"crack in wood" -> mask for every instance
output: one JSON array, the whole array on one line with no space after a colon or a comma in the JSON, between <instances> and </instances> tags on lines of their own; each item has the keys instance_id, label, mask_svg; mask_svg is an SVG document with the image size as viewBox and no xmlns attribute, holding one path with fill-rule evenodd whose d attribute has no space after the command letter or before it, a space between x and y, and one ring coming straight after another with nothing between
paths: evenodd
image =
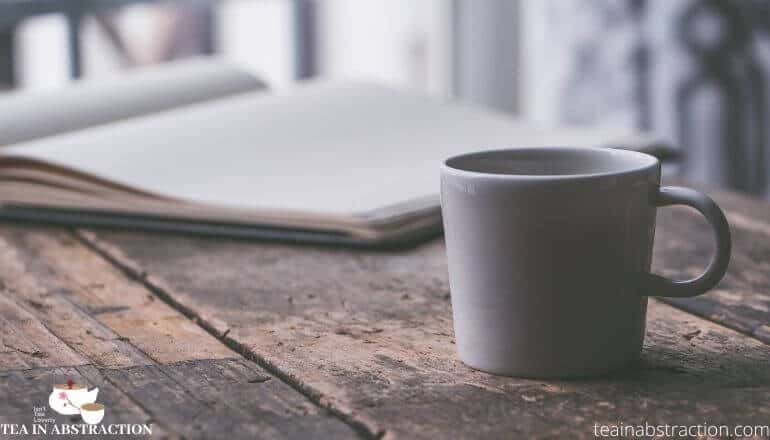
<instances>
[{"instance_id":1,"label":"crack in wood","mask_svg":"<svg viewBox=\"0 0 770 440\"><path fill-rule=\"evenodd\" d=\"M48 357L48 354L37 349L30 351L24 350L4 342L3 343L4 346L11 349L11 350L19 353L37 358L44 358Z\"/></svg>"},{"instance_id":2,"label":"crack in wood","mask_svg":"<svg viewBox=\"0 0 770 440\"><path fill-rule=\"evenodd\" d=\"M754 325L748 326L743 323L737 323L714 314L712 309L706 307L700 304L682 304L678 298L655 297L656 299L684 312L700 317L716 324L735 331L759 341L770 346L770 334L763 333L763 329L768 325L760 323Z\"/></svg>"},{"instance_id":3,"label":"crack in wood","mask_svg":"<svg viewBox=\"0 0 770 440\"><path fill-rule=\"evenodd\" d=\"M121 312L123 311L130 310L130 307L126 306L105 306L99 307L88 308L88 312L93 315Z\"/></svg>"}]
</instances>

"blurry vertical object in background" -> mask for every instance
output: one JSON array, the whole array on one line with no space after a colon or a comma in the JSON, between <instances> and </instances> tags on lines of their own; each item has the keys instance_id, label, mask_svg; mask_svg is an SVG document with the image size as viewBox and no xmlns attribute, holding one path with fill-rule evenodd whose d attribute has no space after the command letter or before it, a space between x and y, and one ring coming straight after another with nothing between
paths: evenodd
<instances>
[{"instance_id":1,"label":"blurry vertical object in background","mask_svg":"<svg viewBox=\"0 0 770 440\"><path fill-rule=\"evenodd\" d=\"M523 46L522 67L524 71L524 83L522 88L523 112L540 122L549 124L568 123L588 125L638 126L643 118L638 104L634 52L637 45L638 11L644 7L629 1L582 0L564 1L547 1L527 0L522 3Z\"/></svg>"},{"instance_id":2,"label":"blurry vertical object in background","mask_svg":"<svg viewBox=\"0 0 770 440\"><path fill-rule=\"evenodd\" d=\"M621 125L652 130L680 147L683 154L682 171L692 179L730 187L756 194L768 194L767 83L770 60L770 3L763 1L683 0L606 0L538 1L528 0L523 3L526 17L524 38L528 41L522 63L527 72L524 88L526 112L541 122Z\"/></svg>"},{"instance_id":3,"label":"blurry vertical object in background","mask_svg":"<svg viewBox=\"0 0 770 440\"><path fill-rule=\"evenodd\" d=\"M453 94L460 99L470 102L482 104L505 111L518 112L519 92L518 64L519 60L519 33L517 28L519 7L519 1L501 0L489 0L480 2L475 0L453 0L452 44L454 49L453 72Z\"/></svg>"},{"instance_id":4,"label":"blurry vertical object in background","mask_svg":"<svg viewBox=\"0 0 770 440\"><path fill-rule=\"evenodd\" d=\"M13 87L15 83L15 79L13 59L14 34L13 27L6 28L0 27L0 90Z\"/></svg>"},{"instance_id":5,"label":"blurry vertical object in background","mask_svg":"<svg viewBox=\"0 0 770 440\"><path fill-rule=\"evenodd\" d=\"M679 136L683 145L689 147L696 131L710 128L697 125L697 94L708 93L710 87L718 93L718 104L722 110L714 125L713 139L722 143L726 168L726 181L734 188L750 192L760 192L766 189L766 165L767 134L765 124L767 115L766 106L767 97L766 70L757 56L755 35L759 38L766 38L769 7L767 2L731 2L716 0L699 0L688 5L679 20L679 38L695 62L695 67L681 84L677 92L677 115L679 119Z\"/></svg>"},{"instance_id":6,"label":"blurry vertical object in background","mask_svg":"<svg viewBox=\"0 0 770 440\"><path fill-rule=\"evenodd\" d=\"M294 29L293 36L295 60L294 61L296 79L304 79L313 77L318 74L317 61L317 5L315 0L293 0L293 19Z\"/></svg>"},{"instance_id":7,"label":"blurry vertical object in background","mask_svg":"<svg viewBox=\"0 0 770 440\"><path fill-rule=\"evenodd\" d=\"M207 55L215 53L214 42L214 31L213 27L214 19L213 7L209 2L192 2L182 7L175 5L168 7L162 12L167 16L166 25L159 29L160 50L155 61L163 61L198 55Z\"/></svg>"},{"instance_id":8,"label":"blurry vertical object in background","mask_svg":"<svg viewBox=\"0 0 770 440\"><path fill-rule=\"evenodd\" d=\"M453 54L452 47L454 42L452 25L455 8L453 0L325 0L316 2L318 19L318 75L326 77L347 78L394 85L425 91L435 95L446 96L452 93ZM507 20L512 34L516 32L514 16ZM472 0L462 0L477 3L501 3L499 2L476 2ZM480 23L482 30L486 24Z\"/></svg>"},{"instance_id":9,"label":"blurry vertical object in background","mask_svg":"<svg viewBox=\"0 0 770 440\"><path fill-rule=\"evenodd\" d=\"M30 21L34 21L40 17L58 17L63 18L66 30L63 36L69 63L68 69L70 78L77 79L87 73L85 32L89 24L94 23L121 61L121 66L131 66L165 61L196 55L214 54L214 2L207 0L176 2L168 5L141 5L145 3L154 3L156 0L16 0L12 1L0 1L0 86L16 85L15 77L20 69L16 64L19 52L24 50L25 38L17 38L16 33ZM150 54L143 54L136 47L132 38L126 38L120 18L131 8L147 6L150 12L141 27L141 34L152 34L153 46ZM62 48L42 45L46 53L44 58Z\"/></svg>"},{"instance_id":10,"label":"blurry vertical object in background","mask_svg":"<svg viewBox=\"0 0 770 440\"><path fill-rule=\"evenodd\" d=\"M565 39L563 43L570 54L566 59L570 63L561 92L562 98L559 113L564 122L579 124L589 124L601 120L618 124L636 124L640 118L634 90L635 66L631 61L634 47L634 16L629 2L605 1L592 2L587 8L584 1L549 2L548 19L560 24L551 27L552 34L558 39ZM561 23L571 23L567 27Z\"/></svg>"}]
</instances>

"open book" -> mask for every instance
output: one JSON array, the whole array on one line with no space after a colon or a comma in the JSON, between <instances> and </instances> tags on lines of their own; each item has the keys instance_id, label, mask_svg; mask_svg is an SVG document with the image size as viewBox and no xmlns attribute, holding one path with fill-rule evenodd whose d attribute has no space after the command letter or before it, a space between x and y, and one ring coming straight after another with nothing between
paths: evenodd
<instances>
[{"instance_id":1,"label":"open book","mask_svg":"<svg viewBox=\"0 0 770 440\"><path fill-rule=\"evenodd\" d=\"M69 87L51 92L17 92L0 95L0 146L29 140L148 114L199 102L262 88L266 86L251 74L214 58L192 58L157 66L138 68L102 78L79 80Z\"/></svg>"},{"instance_id":2,"label":"open book","mask_svg":"<svg viewBox=\"0 0 770 440\"><path fill-rule=\"evenodd\" d=\"M439 168L441 161L450 155L493 147L553 145L603 145L632 148L654 153L662 147L652 139L634 133L576 129L541 129L505 115L465 105L371 85L310 82L280 93L253 91L140 117L0 148L0 214L2 218L94 226L99 225L296 240L371 245L391 245L414 241L440 233Z\"/></svg>"}]
</instances>

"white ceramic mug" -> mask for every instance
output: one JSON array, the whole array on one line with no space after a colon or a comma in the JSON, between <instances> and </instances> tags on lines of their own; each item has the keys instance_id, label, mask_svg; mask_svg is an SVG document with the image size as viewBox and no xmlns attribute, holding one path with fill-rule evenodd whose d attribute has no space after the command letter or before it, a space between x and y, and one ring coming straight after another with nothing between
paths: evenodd
<instances>
[{"instance_id":1,"label":"white ceramic mug","mask_svg":"<svg viewBox=\"0 0 770 440\"><path fill-rule=\"evenodd\" d=\"M731 241L728 225L720 208L706 195L687 188L660 187L660 166L657 159L644 153L615 149L572 147L548 147L544 148L519 148L466 154L447 159L442 167L441 194L456 342L460 358L471 367L498 374L531 377L562 377L595 375L625 365L639 356L644 336L647 296L681 297L699 295L714 286L724 275L730 258ZM701 212L713 227L717 246L711 263L701 277L686 281L671 280L649 273L657 207L675 204L689 205Z\"/></svg>"}]
</instances>

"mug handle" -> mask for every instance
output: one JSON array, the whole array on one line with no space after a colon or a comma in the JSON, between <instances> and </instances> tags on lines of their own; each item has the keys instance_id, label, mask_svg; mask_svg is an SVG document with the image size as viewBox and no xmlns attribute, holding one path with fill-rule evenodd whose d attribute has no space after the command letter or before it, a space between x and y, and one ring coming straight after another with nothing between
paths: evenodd
<instances>
[{"instance_id":1,"label":"mug handle","mask_svg":"<svg viewBox=\"0 0 770 440\"><path fill-rule=\"evenodd\" d=\"M701 213L711 225L716 243L715 253L704 273L694 279L678 281L666 278L650 273L646 275L646 285L645 293L654 296L677 297L690 297L702 294L716 285L723 277L727 269L731 253L731 237L728 223L723 212L715 202L703 193L684 187L667 186L659 188L653 195L653 202L656 206L661 207L672 205L683 205L692 207Z\"/></svg>"}]
</instances>

